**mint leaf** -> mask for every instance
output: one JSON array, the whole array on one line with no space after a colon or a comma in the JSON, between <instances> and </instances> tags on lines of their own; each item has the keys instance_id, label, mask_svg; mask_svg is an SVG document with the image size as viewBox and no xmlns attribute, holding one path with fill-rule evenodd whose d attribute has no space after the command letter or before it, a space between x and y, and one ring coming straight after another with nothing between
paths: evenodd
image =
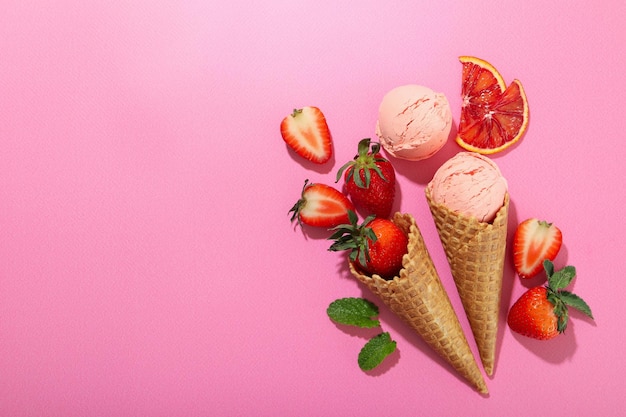
<instances>
[{"instance_id":1,"label":"mint leaf","mask_svg":"<svg viewBox=\"0 0 626 417\"><path fill-rule=\"evenodd\" d=\"M547 276L548 280L549 280L554 273L554 266L552 262L548 259L545 259L543 262L543 266Z\"/></svg>"},{"instance_id":2,"label":"mint leaf","mask_svg":"<svg viewBox=\"0 0 626 417\"><path fill-rule=\"evenodd\" d=\"M550 303L554 306L553 311L557 319L557 329L559 333L564 332L567 326L569 320L569 316L567 307L565 303L561 300L560 296L560 292L555 292L552 288L548 287L547 290L547 298Z\"/></svg>"},{"instance_id":3,"label":"mint leaf","mask_svg":"<svg viewBox=\"0 0 626 417\"><path fill-rule=\"evenodd\" d=\"M551 288L555 291L566 287L569 285L576 275L576 270L574 266L566 266L560 270L553 273L548 279L548 283Z\"/></svg>"},{"instance_id":4,"label":"mint leaf","mask_svg":"<svg viewBox=\"0 0 626 417\"><path fill-rule=\"evenodd\" d=\"M358 363L360 368L365 371L371 370L378 366L385 358L396 350L396 342L392 340L388 332L384 332L370 339L361 350L358 356Z\"/></svg>"},{"instance_id":5,"label":"mint leaf","mask_svg":"<svg viewBox=\"0 0 626 417\"><path fill-rule=\"evenodd\" d=\"M566 291L560 291L559 296L563 303L567 305L580 311L589 317L593 319L593 316L590 308L584 300L578 296L570 292Z\"/></svg>"},{"instance_id":6,"label":"mint leaf","mask_svg":"<svg viewBox=\"0 0 626 417\"><path fill-rule=\"evenodd\" d=\"M371 318L378 316L379 310L377 306L371 302L362 298L342 298L332 302L327 309L327 313L331 320L341 324L357 326L363 328L371 328L379 326L380 322Z\"/></svg>"}]
</instances>

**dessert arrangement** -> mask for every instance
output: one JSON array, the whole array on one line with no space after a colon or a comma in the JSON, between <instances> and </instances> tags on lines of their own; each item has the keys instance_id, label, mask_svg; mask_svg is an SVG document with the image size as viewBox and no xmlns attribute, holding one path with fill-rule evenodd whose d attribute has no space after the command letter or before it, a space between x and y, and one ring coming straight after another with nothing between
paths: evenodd
<instances>
[{"instance_id":1,"label":"dessert arrangement","mask_svg":"<svg viewBox=\"0 0 626 417\"><path fill-rule=\"evenodd\" d=\"M329 185L305 182L300 198L290 210L291 220L302 226L323 227L329 229L330 251L346 252L347 267L353 277L366 286L372 294L411 328L479 393L488 394L488 388L433 262L418 225L411 213L391 213L395 197L396 179L392 158L419 161L435 155L448 140L453 122L449 103L445 95L418 84L395 87L382 98L375 130L379 143L368 138L358 141L356 156L338 170L335 182L344 181L342 190ZM528 126L529 106L521 81L515 80L507 86L502 77L492 65L478 57L462 56L462 106L456 141L461 150L441 165L425 188L425 196L476 344L485 374L493 376L505 259L507 252L507 230L510 199L507 181L489 155L502 151L520 140ZM513 332L540 340L550 340L565 331L569 319L568 306L594 318L585 300L565 289L576 276L576 269L570 265L556 271L553 263L562 245L562 231L553 224L532 217L520 223L513 237L512 252L516 274L524 280L545 272L547 283L530 289L510 307L506 323ZM332 154L332 142L328 126L321 110L315 107L296 109L281 122L281 134L287 146L297 154L317 164L327 163ZM366 327L379 327L377 306L369 300L348 297L329 304L327 315L336 323ZM381 332L364 345L357 360L362 370L369 370L381 363L397 346L388 332ZM391 160L383 156L382 149L391 156Z\"/></svg>"}]
</instances>

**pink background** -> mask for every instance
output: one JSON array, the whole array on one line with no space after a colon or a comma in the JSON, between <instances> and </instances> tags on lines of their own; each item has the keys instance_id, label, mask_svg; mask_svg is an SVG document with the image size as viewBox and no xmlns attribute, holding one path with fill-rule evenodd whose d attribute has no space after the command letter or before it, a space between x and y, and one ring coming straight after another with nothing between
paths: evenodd
<instances>
[{"instance_id":1,"label":"pink background","mask_svg":"<svg viewBox=\"0 0 626 417\"><path fill-rule=\"evenodd\" d=\"M511 416L537 414L616 416L626 405L622 288L624 275L624 104L626 56L621 30L626 18L625 2L553 1L393 1L389 2L293 1L148 1L4 0L0 20L0 416L291 416L350 415ZM354 155L359 138L373 137L378 105L386 91L401 84L420 83L447 94L458 124L461 67L458 55L475 55L495 64L507 82L520 78L530 101L531 121L527 134L515 148L494 157L509 182L512 201L509 232L525 217L545 218L560 226L566 238L556 266L575 265L579 274L571 288L590 303L596 321L574 312L567 334L547 343L516 336L504 324L507 309L527 287L543 281L519 282L507 258L496 369L486 398L476 393L381 305L382 328L397 341L398 349L378 370L364 374L356 364L357 351L376 330L358 331L332 324L324 312L334 298L370 295L347 272L343 254L329 253L324 231L300 230L290 224L287 212L299 196L304 179L332 183L338 168ZM422 191L440 163L461 149L451 140L435 158L415 164L394 160L399 179L397 210L414 214L466 332L468 327ZM280 120L296 106L318 105L325 113L334 138L335 158L320 168L302 161L285 147L278 130Z\"/></svg>"}]
</instances>

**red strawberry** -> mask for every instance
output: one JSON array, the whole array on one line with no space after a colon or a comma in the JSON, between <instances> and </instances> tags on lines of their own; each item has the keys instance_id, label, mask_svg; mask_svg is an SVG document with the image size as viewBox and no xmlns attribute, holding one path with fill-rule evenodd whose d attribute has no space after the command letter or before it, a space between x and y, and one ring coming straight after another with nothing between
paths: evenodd
<instances>
[{"instance_id":1,"label":"red strawberry","mask_svg":"<svg viewBox=\"0 0 626 417\"><path fill-rule=\"evenodd\" d=\"M329 247L330 251L350 250L349 258L358 268L371 275L376 273L385 279L393 279L402 268L402 259L408 250L408 238L401 229L390 220L371 216L367 217L361 225L356 224L358 220L355 212L349 211L350 224L344 224L334 228L335 232L329 239L336 241Z\"/></svg>"},{"instance_id":2,"label":"red strawberry","mask_svg":"<svg viewBox=\"0 0 626 417\"><path fill-rule=\"evenodd\" d=\"M521 278L527 279L536 276L542 269L542 264L545 259L553 261L561 248L562 242L562 234L559 228L550 223L533 218L524 221L520 223L514 235L513 242L514 264L517 272Z\"/></svg>"},{"instance_id":3,"label":"red strawberry","mask_svg":"<svg viewBox=\"0 0 626 417\"><path fill-rule=\"evenodd\" d=\"M293 113L283 119L280 126L281 134L286 144L301 156L317 164L322 164L328 161L332 155L332 142L330 132L325 117L319 108L310 106L299 109L294 109Z\"/></svg>"},{"instance_id":4,"label":"red strawberry","mask_svg":"<svg viewBox=\"0 0 626 417\"><path fill-rule=\"evenodd\" d=\"M577 309L593 319L592 313L586 302L573 293L563 290L572 280L576 274L575 267L567 266L560 270L555 272L551 261L547 260L543 263L548 279L548 285L535 287L528 290L514 303L509 312L507 321L510 329L525 336L541 340L551 339L564 332L569 319L568 306Z\"/></svg>"},{"instance_id":5,"label":"red strawberry","mask_svg":"<svg viewBox=\"0 0 626 417\"><path fill-rule=\"evenodd\" d=\"M553 338L559 334L557 329L558 325L558 319L554 312L554 305L547 299L547 287L539 286L530 289L523 294L510 309L507 321L509 326L513 331L532 338L543 340L547 340Z\"/></svg>"},{"instance_id":6,"label":"red strawberry","mask_svg":"<svg viewBox=\"0 0 626 417\"><path fill-rule=\"evenodd\" d=\"M301 197L289 211L289 213L293 213L291 219L292 223L296 218L301 227L303 223L311 226L331 228L341 224L349 222L348 211L354 209L352 202L343 194L334 188L325 184L309 183L307 178L302 189Z\"/></svg>"},{"instance_id":7,"label":"red strawberry","mask_svg":"<svg viewBox=\"0 0 626 417\"><path fill-rule=\"evenodd\" d=\"M380 155L380 144L376 142L372 143L370 152L370 138L365 138L358 143L358 153L353 160L342 166L338 172L336 182L340 179L345 170L346 191L355 205L366 210L368 214L372 214L380 218L386 218L390 216L395 196L395 172L391 163Z\"/></svg>"}]
</instances>

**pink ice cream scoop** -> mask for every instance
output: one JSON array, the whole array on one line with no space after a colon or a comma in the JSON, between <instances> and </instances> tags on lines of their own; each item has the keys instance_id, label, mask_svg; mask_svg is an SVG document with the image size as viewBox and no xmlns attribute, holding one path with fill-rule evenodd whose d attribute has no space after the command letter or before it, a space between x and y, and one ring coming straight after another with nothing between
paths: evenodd
<instances>
[{"instance_id":1,"label":"pink ice cream scoop","mask_svg":"<svg viewBox=\"0 0 626 417\"><path fill-rule=\"evenodd\" d=\"M451 210L468 216L472 216L483 222L489 222L493 220L498 210L502 207L507 189L507 183L496 164L489 158L474 152L461 152L441 165L428 185L433 201L443 205Z\"/></svg>"},{"instance_id":2,"label":"pink ice cream scoop","mask_svg":"<svg viewBox=\"0 0 626 417\"><path fill-rule=\"evenodd\" d=\"M440 150L447 141L452 125L452 116L448 100L444 94L435 92L430 88L418 85L404 85L393 89L386 94L380 104L376 132L382 146L390 154L398 158L416 161L430 157Z\"/></svg>"}]
</instances>

